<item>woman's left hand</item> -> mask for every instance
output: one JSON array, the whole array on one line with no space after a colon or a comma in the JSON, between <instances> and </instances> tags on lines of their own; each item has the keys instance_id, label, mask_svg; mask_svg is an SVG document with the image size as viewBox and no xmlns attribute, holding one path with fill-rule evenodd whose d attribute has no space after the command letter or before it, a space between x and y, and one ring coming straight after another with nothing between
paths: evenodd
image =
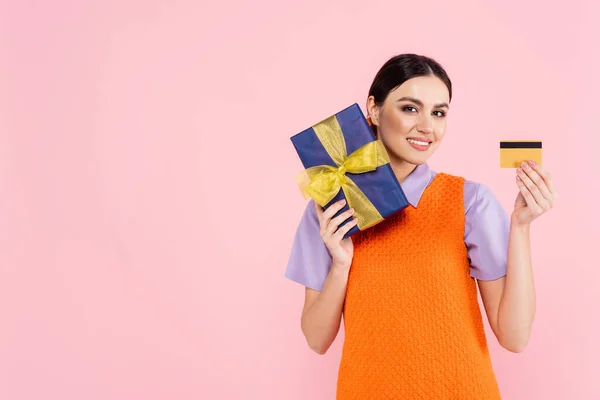
<instances>
[{"instance_id":1,"label":"woman's left hand","mask_svg":"<svg viewBox=\"0 0 600 400\"><path fill-rule=\"evenodd\" d=\"M529 161L522 164L521 168L517 168L517 175L516 179L519 190L515 203L514 210L512 216L514 222L520 225L528 225L538 217L554 207L557 196L550 174L535 162Z\"/></svg>"}]
</instances>

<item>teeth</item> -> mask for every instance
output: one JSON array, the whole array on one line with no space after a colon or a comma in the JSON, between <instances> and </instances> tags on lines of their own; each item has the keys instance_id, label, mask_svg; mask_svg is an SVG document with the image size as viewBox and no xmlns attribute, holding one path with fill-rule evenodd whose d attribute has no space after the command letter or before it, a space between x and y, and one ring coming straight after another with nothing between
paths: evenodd
<instances>
[{"instance_id":1,"label":"teeth","mask_svg":"<svg viewBox=\"0 0 600 400\"><path fill-rule=\"evenodd\" d=\"M409 142L414 143L420 145L426 146L430 144L428 142L424 142L412 139L407 139Z\"/></svg>"}]
</instances>

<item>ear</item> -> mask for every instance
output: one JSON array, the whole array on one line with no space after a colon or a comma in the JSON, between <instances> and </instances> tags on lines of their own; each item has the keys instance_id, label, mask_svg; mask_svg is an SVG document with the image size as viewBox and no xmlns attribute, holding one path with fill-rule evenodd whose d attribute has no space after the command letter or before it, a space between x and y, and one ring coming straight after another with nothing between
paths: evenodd
<instances>
[{"instance_id":1,"label":"ear","mask_svg":"<svg viewBox=\"0 0 600 400\"><path fill-rule=\"evenodd\" d=\"M377 126L379 125L379 112L380 112L379 108L375 103L374 97L373 96L369 96L366 106L368 119L371 121L372 125Z\"/></svg>"}]
</instances>

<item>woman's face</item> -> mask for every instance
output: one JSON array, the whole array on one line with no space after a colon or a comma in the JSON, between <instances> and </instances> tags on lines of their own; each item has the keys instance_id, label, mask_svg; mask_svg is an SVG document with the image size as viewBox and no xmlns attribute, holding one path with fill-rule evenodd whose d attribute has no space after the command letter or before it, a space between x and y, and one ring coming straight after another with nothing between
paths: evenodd
<instances>
[{"instance_id":1,"label":"woman's face","mask_svg":"<svg viewBox=\"0 0 600 400\"><path fill-rule=\"evenodd\" d=\"M377 126L378 136L385 145L392 160L398 162L404 161L416 165L423 164L433 153L439 145L444 135L446 128L446 119L449 106L449 92L443 81L434 76L422 76L408 80L389 93L381 107L376 106L372 96L368 99L367 108L373 124Z\"/></svg>"}]
</instances>

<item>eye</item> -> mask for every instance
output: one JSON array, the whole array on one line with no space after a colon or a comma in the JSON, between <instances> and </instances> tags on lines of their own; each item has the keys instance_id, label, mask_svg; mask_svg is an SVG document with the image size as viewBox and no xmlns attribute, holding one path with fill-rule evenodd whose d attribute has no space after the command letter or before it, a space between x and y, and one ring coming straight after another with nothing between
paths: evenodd
<instances>
[{"instance_id":1,"label":"eye","mask_svg":"<svg viewBox=\"0 0 600 400\"><path fill-rule=\"evenodd\" d=\"M438 110L433 112L435 113L433 114L438 113L437 116L442 118L446 116L446 113L444 111Z\"/></svg>"},{"instance_id":2,"label":"eye","mask_svg":"<svg viewBox=\"0 0 600 400\"><path fill-rule=\"evenodd\" d=\"M403 111L414 112L410 110L414 110L415 113L418 110L415 107L411 106L404 106L402 109Z\"/></svg>"}]
</instances>

